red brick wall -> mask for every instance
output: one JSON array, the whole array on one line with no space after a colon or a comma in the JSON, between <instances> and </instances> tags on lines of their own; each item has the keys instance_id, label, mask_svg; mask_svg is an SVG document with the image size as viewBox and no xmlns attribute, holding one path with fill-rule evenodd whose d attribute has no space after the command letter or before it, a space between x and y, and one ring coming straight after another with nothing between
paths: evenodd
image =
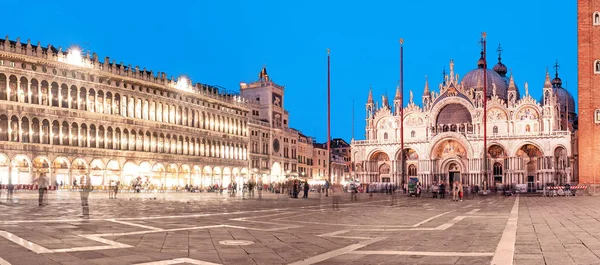
<instances>
[{"instance_id":1,"label":"red brick wall","mask_svg":"<svg viewBox=\"0 0 600 265\"><path fill-rule=\"evenodd\" d=\"M600 184L600 126L594 123L594 113L595 109L600 109L600 74L594 74L594 61L600 58L600 26L593 26L593 15L595 11L600 11L600 1L596 0L578 0L578 71L579 81L578 88L579 124L578 131L579 139L578 143L579 159L579 183Z\"/></svg>"}]
</instances>

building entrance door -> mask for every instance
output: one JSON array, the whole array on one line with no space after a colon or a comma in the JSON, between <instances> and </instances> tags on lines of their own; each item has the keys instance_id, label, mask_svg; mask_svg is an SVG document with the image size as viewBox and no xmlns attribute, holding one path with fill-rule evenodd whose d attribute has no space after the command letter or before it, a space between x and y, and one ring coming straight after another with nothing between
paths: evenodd
<instances>
[{"instance_id":1,"label":"building entrance door","mask_svg":"<svg viewBox=\"0 0 600 265\"><path fill-rule=\"evenodd\" d=\"M536 190L534 183L534 176L528 176L527 187L527 191L530 192L535 192Z\"/></svg>"},{"instance_id":2,"label":"building entrance door","mask_svg":"<svg viewBox=\"0 0 600 265\"><path fill-rule=\"evenodd\" d=\"M453 187L455 181L457 181L461 182L460 177L460 172L449 172L449 184L451 191Z\"/></svg>"}]
</instances>

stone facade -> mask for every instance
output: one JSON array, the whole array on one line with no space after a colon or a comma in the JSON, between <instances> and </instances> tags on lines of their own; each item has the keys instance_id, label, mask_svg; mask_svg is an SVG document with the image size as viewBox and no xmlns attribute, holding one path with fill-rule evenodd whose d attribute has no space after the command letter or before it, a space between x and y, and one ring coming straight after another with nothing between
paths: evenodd
<instances>
[{"instance_id":1,"label":"stone facade","mask_svg":"<svg viewBox=\"0 0 600 265\"><path fill-rule=\"evenodd\" d=\"M298 167L299 175L304 178L311 179L313 178L312 165L313 167L313 139L299 132L298 147Z\"/></svg>"},{"instance_id":2,"label":"stone facade","mask_svg":"<svg viewBox=\"0 0 600 265\"><path fill-rule=\"evenodd\" d=\"M313 178L316 179L324 180L328 179L329 173L329 163L328 158L329 156L326 144L313 143L313 165L312 169L313 173Z\"/></svg>"},{"instance_id":3,"label":"stone facade","mask_svg":"<svg viewBox=\"0 0 600 265\"><path fill-rule=\"evenodd\" d=\"M251 83L240 82L240 94L250 105L252 109L249 119L249 129L251 133L250 145L258 147L255 149L250 149L250 158L252 169L256 176L263 178L263 183L282 182L288 177L293 176L298 177L298 160L297 156L298 138L298 131L289 128L289 113L284 108L284 87L277 84L272 81L267 74L266 67L259 74L259 79Z\"/></svg>"},{"instance_id":4,"label":"stone facade","mask_svg":"<svg viewBox=\"0 0 600 265\"><path fill-rule=\"evenodd\" d=\"M49 173L52 184L61 183L68 186L83 176L90 176L91 185L105 185L112 180L120 180L124 185L139 177L143 181L153 185L170 187L188 184L202 186L217 184L226 186L235 178L247 174L248 118L249 108L240 97L220 91L214 87L191 82L187 77L167 78L165 73L157 73L108 60L100 61L96 54L83 54L75 47L63 51L50 45L45 47L18 40L10 41L8 37L0 42L0 163L0 181L4 184L29 184L42 172Z\"/></svg>"},{"instance_id":5,"label":"stone facade","mask_svg":"<svg viewBox=\"0 0 600 265\"><path fill-rule=\"evenodd\" d=\"M352 140L352 159L357 176L362 183L377 182L393 182L399 184L413 178L427 185L437 182L448 182L459 181L464 184L482 185L486 186L526 184L529 190L538 189L549 183L562 184L578 181L573 175L574 151L572 140L576 116L573 97L563 88L557 71L554 80L547 72L542 98L539 102L530 96L525 82L525 92L522 97L511 75L506 77L506 67L500 60L493 70L484 70L483 55L476 69L468 73L460 83L458 74L454 73L454 63L450 62L450 72L439 86L439 92L430 91L426 81L421 106L416 105L411 94L408 104L404 109L404 117L400 117L401 95L397 89L393 109L384 95L378 108L370 91L366 106L366 140ZM484 152L483 107L483 74L487 74L488 85L487 118L487 146ZM403 120L404 132L405 159L401 159L400 134L400 124ZM487 178L484 169L484 157L487 157L488 169ZM402 180L402 169L406 174Z\"/></svg>"},{"instance_id":6,"label":"stone facade","mask_svg":"<svg viewBox=\"0 0 600 265\"><path fill-rule=\"evenodd\" d=\"M579 126L578 139L579 147L579 169L580 183L587 184L591 187L590 191L595 194L600 194L600 149L600 94L597 90L600 86L600 2L593 0L578 0L578 78L579 82L578 86Z\"/></svg>"}]
</instances>

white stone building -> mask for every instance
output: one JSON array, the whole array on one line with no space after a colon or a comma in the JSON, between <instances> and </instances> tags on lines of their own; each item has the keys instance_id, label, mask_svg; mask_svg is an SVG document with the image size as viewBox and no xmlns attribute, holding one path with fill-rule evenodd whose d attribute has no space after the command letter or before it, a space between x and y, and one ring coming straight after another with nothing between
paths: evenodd
<instances>
[{"instance_id":1,"label":"white stone building","mask_svg":"<svg viewBox=\"0 0 600 265\"><path fill-rule=\"evenodd\" d=\"M436 93L430 90L426 80L421 106L416 105L411 94L408 104L404 109L404 143L405 151L404 168L401 164L400 121L401 96L398 90L391 107L385 95L377 108L370 90L366 106L366 140L352 140L352 158L358 178L363 182L388 182L401 183L414 177L426 185L442 181L446 183L456 181L466 184L482 185L490 183L507 185L526 184L529 190L540 188L547 183L561 184L576 181L573 176L574 160L572 139L576 117L574 99L562 86L562 82L558 76L552 80L547 72L543 92L543 97L539 102L529 95L527 82L525 85L525 93L521 95L511 75L507 77L507 67L499 61L493 70L487 70L487 146L484 152L483 107L483 91L484 61L479 59L478 68L468 73L459 82L459 75L454 73L454 64L450 61L450 71ZM488 174L485 178L483 159L487 152ZM403 167L405 171L405 178L401 179Z\"/></svg>"},{"instance_id":2,"label":"white stone building","mask_svg":"<svg viewBox=\"0 0 600 265\"><path fill-rule=\"evenodd\" d=\"M0 183L29 184L42 172L48 173L52 184L61 183L68 185L85 175L90 177L92 185L107 185L110 180L119 180L125 185L138 178L153 185L170 187L187 184L205 186L216 184L227 186L232 179L248 173L248 127L247 123L249 108L240 97L220 91L214 87L191 82L186 76L168 79L165 73L158 73L112 61L107 57L102 61L94 54L83 54L75 47L64 51L60 48L22 43L19 39L12 41L6 37L0 44Z\"/></svg>"}]
</instances>

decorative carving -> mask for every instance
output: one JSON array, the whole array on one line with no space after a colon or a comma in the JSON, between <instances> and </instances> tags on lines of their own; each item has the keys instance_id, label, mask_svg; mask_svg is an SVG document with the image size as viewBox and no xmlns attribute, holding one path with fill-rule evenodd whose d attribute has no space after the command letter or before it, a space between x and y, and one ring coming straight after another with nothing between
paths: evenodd
<instances>
[{"instance_id":1,"label":"decorative carving","mask_svg":"<svg viewBox=\"0 0 600 265\"><path fill-rule=\"evenodd\" d=\"M525 155L531 158L532 157L540 157L542 156L542 152L535 146L530 144L526 144L519 149L518 155L521 156Z\"/></svg>"},{"instance_id":2,"label":"decorative carving","mask_svg":"<svg viewBox=\"0 0 600 265\"><path fill-rule=\"evenodd\" d=\"M438 145L438 147L435 153L435 156L439 158L449 157L453 157L456 156L462 158L466 158L466 152L464 147L458 142L454 140L448 140Z\"/></svg>"},{"instance_id":3,"label":"decorative carving","mask_svg":"<svg viewBox=\"0 0 600 265\"><path fill-rule=\"evenodd\" d=\"M408 149L405 153L405 159L408 160L418 160L419 158L419 157L416 151L412 149Z\"/></svg>"},{"instance_id":4,"label":"decorative carving","mask_svg":"<svg viewBox=\"0 0 600 265\"><path fill-rule=\"evenodd\" d=\"M394 129L398 128L398 121L392 117L388 117L383 119L378 123L378 128L381 129Z\"/></svg>"},{"instance_id":5,"label":"decorative carving","mask_svg":"<svg viewBox=\"0 0 600 265\"><path fill-rule=\"evenodd\" d=\"M488 153L491 158L502 158L506 157L505 151L504 150L501 146L495 145L494 145L489 148Z\"/></svg>"},{"instance_id":6,"label":"decorative carving","mask_svg":"<svg viewBox=\"0 0 600 265\"><path fill-rule=\"evenodd\" d=\"M424 122L422 118L417 116L417 115L412 114L414 115L410 115L406 117L405 118L405 125L410 126L418 126L423 125Z\"/></svg>"},{"instance_id":7,"label":"decorative carving","mask_svg":"<svg viewBox=\"0 0 600 265\"><path fill-rule=\"evenodd\" d=\"M498 108L495 108L488 110L487 116L488 114L488 120L493 121L498 121L507 120L507 117L504 111L503 111Z\"/></svg>"},{"instance_id":8,"label":"decorative carving","mask_svg":"<svg viewBox=\"0 0 600 265\"><path fill-rule=\"evenodd\" d=\"M536 120L538 119L538 115L536 111L534 109L530 108L525 108L523 109L522 109L518 112L517 117L518 120Z\"/></svg>"}]
</instances>

